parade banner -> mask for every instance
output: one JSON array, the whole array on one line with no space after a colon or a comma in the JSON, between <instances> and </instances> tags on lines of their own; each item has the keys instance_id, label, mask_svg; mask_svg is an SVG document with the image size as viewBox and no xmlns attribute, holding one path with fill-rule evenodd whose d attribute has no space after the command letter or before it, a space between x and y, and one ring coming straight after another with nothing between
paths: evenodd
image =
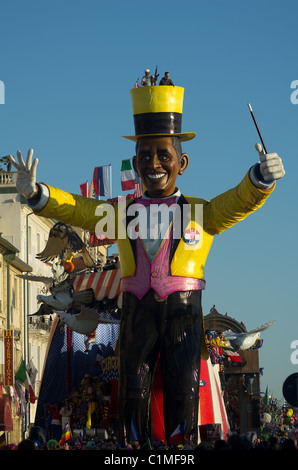
<instances>
[{"instance_id":1,"label":"parade banner","mask_svg":"<svg viewBox=\"0 0 298 470\"><path fill-rule=\"evenodd\" d=\"M14 377L13 366L14 362L13 357L13 330L4 330L4 385L7 386L13 386L14 384Z\"/></svg>"}]
</instances>

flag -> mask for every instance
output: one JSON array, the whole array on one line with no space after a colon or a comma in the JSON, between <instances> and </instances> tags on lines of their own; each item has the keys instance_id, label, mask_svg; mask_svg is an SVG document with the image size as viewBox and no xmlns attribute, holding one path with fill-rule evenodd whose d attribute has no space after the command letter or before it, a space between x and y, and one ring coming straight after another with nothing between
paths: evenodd
<instances>
[{"instance_id":1,"label":"flag","mask_svg":"<svg viewBox=\"0 0 298 470\"><path fill-rule=\"evenodd\" d=\"M122 160L121 171L121 186L123 191L129 190L131 189L135 189L135 178L130 159L126 159L128 160Z\"/></svg>"},{"instance_id":2,"label":"flag","mask_svg":"<svg viewBox=\"0 0 298 470\"><path fill-rule=\"evenodd\" d=\"M88 197L88 183L86 180L86 182L80 185L81 193L82 196L84 197Z\"/></svg>"},{"instance_id":3,"label":"flag","mask_svg":"<svg viewBox=\"0 0 298 470\"><path fill-rule=\"evenodd\" d=\"M106 166L96 167L94 169L93 177L94 191L97 196L110 196L111 198L110 183L110 165L104 165Z\"/></svg>"},{"instance_id":4,"label":"flag","mask_svg":"<svg viewBox=\"0 0 298 470\"><path fill-rule=\"evenodd\" d=\"M27 365L27 369L28 373L31 383L33 389L35 388L35 384L38 371L35 366L32 359L31 359Z\"/></svg>"},{"instance_id":5,"label":"flag","mask_svg":"<svg viewBox=\"0 0 298 470\"><path fill-rule=\"evenodd\" d=\"M59 442L60 447L65 442L71 438L71 432L70 427L68 422L67 422L62 432L61 438Z\"/></svg>"},{"instance_id":6,"label":"flag","mask_svg":"<svg viewBox=\"0 0 298 470\"><path fill-rule=\"evenodd\" d=\"M262 347L263 343L263 339L258 338L255 342L252 347L252 349L260 349Z\"/></svg>"},{"instance_id":7,"label":"flag","mask_svg":"<svg viewBox=\"0 0 298 470\"><path fill-rule=\"evenodd\" d=\"M171 435L169 440L171 445L174 445L181 444L184 438L186 422L185 421L180 424L177 427Z\"/></svg>"},{"instance_id":8,"label":"flag","mask_svg":"<svg viewBox=\"0 0 298 470\"><path fill-rule=\"evenodd\" d=\"M139 77L135 83L134 88L142 87L141 86L139 79Z\"/></svg>"},{"instance_id":9,"label":"flag","mask_svg":"<svg viewBox=\"0 0 298 470\"><path fill-rule=\"evenodd\" d=\"M240 355L232 348L223 347L223 352L227 354L228 358L233 362L242 362Z\"/></svg>"},{"instance_id":10,"label":"flag","mask_svg":"<svg viewBox=\"0 0 298 470\"><path fill-rule=\"evenodd\" d=\"M5 434L4 432L0 437L0 448L6 445L6 441Z\"/></svg>"},{"instance_id":11,"label":"flag","mask_svg":"<svg viewBox=\"0 0 298 470\"><path fill-rule=\"evenodd\" d=\"M131 425L130 434L131 441L138 441L139 439L139 438L136 428L134 417L132 417Z\"/></svg>"},{"instance_id":12,"label":"flag","mask_svg":"<svg viewBox=\"0 0 298 470\"><path fill-rule=\"evenodd\" d=\"M91 181L88 191L88 197L90 198L94 198L95 194L94 189L94 183L95 182Z\"/></svg>"},{"instance_id":13,"label":"flag","mask_svg":"<svg viewBox=\"0 0 298 470\"><path fill-rule=\"evenodd\" d=\"M29 392L29 395L30 403L35 403L35 395L31 382L24 360L22 360L18 370L15 375L15 379L22 385L23 385L25 389Z\"/></svg>"},{"instance_id":14,"label":"flag","mask_svg":"<svg viewBox=\"0 0 298 470\"><path fill-rule=\"evenodd\" d=\"M139 198L143 195L143 193L141 183L137 183L135 186L134 197L134 199Z\"/></svg>"},{"instance_id":15,"label":"flag","mask_svg":"<svg viewBox=\"0 0 298 470\"><path fill-rule=\"evenodd\" d=\"M76 442L74 446L75 449L81 449L83 446L83 439L84 435L83 434L83 430L81 430L77 438Z\"/></svg>"},{"instance_id":16,"label":"flag","mask_svg":"<svg viewBox=\"0 0 298 470\"><path fill-rule=\"evenodd\" d=\"M26 402L25 395L23 389L20 384L16 381L14 387L15 392L17 397L18 407L18 415L20 416L24 416L29 413L28 407Z\"/></svg>"},{"instance_id":17,"label":"flag","mask_svg":"<svg viewBox=\"0 0 298 470\"><path fill-rule=\"evenodd\" d=\"M143 194L142 182L137 173L135 173L135 190L134 195L133 195L135 199L141 197Z\"/></svg>"}]
</instances>

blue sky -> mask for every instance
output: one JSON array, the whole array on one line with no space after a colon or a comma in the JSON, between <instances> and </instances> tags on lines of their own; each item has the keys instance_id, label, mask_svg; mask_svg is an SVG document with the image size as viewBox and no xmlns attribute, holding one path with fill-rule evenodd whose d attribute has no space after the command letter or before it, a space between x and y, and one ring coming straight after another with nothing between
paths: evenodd
<instances>
[{"instance_id":1,"label":"blue sky","mask_svg":"<svg viewBox=\"0 0 298 470\"><path fill-rule=\"evenodd\" d=\"M237 184L258 158L254 145L259 140L246 104L251 103L269 152L276 152L283 158L286 174L264 207L246 220L215 239L206 267L207 287L202 301L205 315L215 305L218 311L243 322L249 330L275 319L277 323L262 334L264 343L260 353L260 365L264 370L261 386L263 392L267 386L275 397L282 398L282 385L287 376L297 371L297 366L291 363L291 342L298 339L297 284L297 150L298 106L291 103L291 82L298 79L297 62L297 25L298 3L293 0L208 1L191 0L146 4L134 1L52 1L15 0L2 2L0 18L1 53L0 64L0 79L5 85L5 104L0 106L1 155L15 154L19 148L25 156L31 146L39 159L38 180L74 193L80 193L80 184L91 179L94 167L112 163L113 196L121 195L120 176L121 160L134 156L134 144L120 137L134 133L129 91L148 66L153 71L158 64L160 76L168 69L175 84L185 87L182 131L197 131L196 139L184 144L183 150L190 155L190 166L177 183L185 194L209 199Z\"/></svg>"}]
</instances>

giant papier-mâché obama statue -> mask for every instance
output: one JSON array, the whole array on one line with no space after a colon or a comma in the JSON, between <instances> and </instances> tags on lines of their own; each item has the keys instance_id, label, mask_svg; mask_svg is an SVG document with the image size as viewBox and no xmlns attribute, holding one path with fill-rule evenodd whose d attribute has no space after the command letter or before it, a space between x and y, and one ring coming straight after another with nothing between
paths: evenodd
<instances>
[{"instance_id":1,"label":"giant papier-m\u00e2ch\u00e9 obama statue","mask_svg":"<svg viewBox=\"0 0 298 470\"><path fill-rule=\"evenodd\" d=\"M181 133L182 110L184 89L178 86L154 86L131 89L131 94L135 128L135 136L125 136L136 143L136 154L133 158L134 168L142 181L145 191L143 197L120 204L88 198L66 192L43 183L36 183L37 158L32 161L33 151L29 150L25 164L19 151L16 160L11 156L12 162L18 170L17 189L27 200L28 204L36 214L57 220L97 233L105 226L113 227L108 237L114 236L117 241L121 265L121 287L123 299L119 341L120 368L119 395L120 426L123 443L129 441L132 422L142 444L151 436L152 425L150 417L151 391L156 363L159 359L162 374L165 432L167 440L180 423L185 423L185 433L191 436L191 442L197 443L200 365L201 357L207 360L202 317L201 296L205 286L204 267L214 236L231 227L262 206L275 187L275 181L285 174L281 160L276 153L265 154L260 144L256 146L260 161L251 168L237 186L209 201L197 197L182 195L176 184L177 176L183 174L189 163L189 156L181 151L181 143L194 138L196 133Z\"/></svg>"}]
</instances>

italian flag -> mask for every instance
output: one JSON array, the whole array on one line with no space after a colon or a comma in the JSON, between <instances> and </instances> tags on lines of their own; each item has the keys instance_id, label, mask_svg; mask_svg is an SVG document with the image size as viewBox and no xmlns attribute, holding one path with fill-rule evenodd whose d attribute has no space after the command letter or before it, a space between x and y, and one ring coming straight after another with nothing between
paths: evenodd
<instances>
[{"instance_id":1,"label":"italian flag","mask_svg":"<svg viewBox=\"0 0 298 470\"><path fill-rule=\"evenodd\" d=\"M236 352L233 348L223 347L224 352L226 353L229 359L233 362L242 362L240 355Z\"/></svg>"},{"instance_id":2,"label":"italian flag","mask_svg":"<svg viewBox=\"0 0 298 470\"><path fill-rule=\"evenodd\" d=\"M31 382L26 365L25 364L24 360L22 360L18 370L15 375L15 379L28 391L30 400L30 403L35 403L35 395Z\"/></svg>"},{"instance_id":3,"label":"italian flag","mask_svg":"<svg viewBox=\"0 0 298 470\"><path fill-rule=\"evenodd\" d=\"M135 178L130 159L126 160L122 160L121 171L121 186L123 191L128 190L135 189Z\"/></svg>"}]
</instances>

